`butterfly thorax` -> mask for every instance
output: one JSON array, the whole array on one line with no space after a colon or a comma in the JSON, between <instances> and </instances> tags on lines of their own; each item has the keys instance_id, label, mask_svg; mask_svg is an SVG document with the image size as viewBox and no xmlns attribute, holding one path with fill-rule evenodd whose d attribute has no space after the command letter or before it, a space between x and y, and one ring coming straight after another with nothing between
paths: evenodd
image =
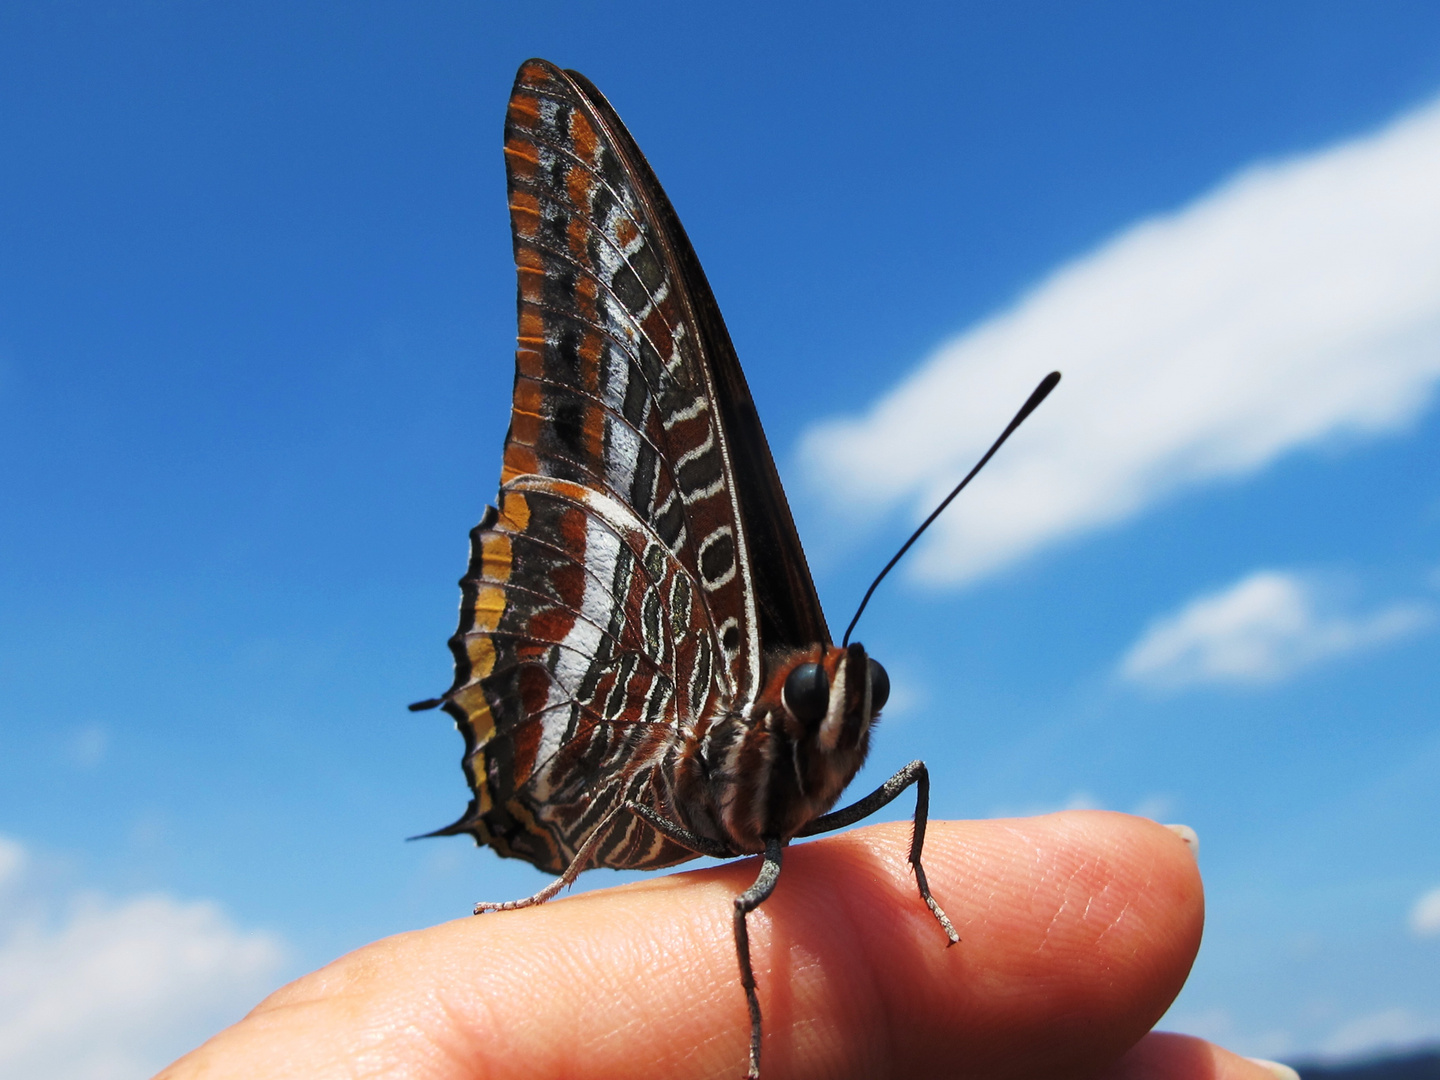
<instances>
[{"instance_id":1,"label":"butterfly thorax","mask_svg":"<svg viewBox=\"0 0 1440 1080\"><path fill-rule=\"evenodd\" d=\"M791 650L769 657L768 676L756 699L697 731L682 757L676 775L677 806L691 831L746 853L763 851L766 836L788 840L832 807L865 761L874 712L869 675L869 662L861 645L830 649L818 645L808 650Z\"/></svg>"}]
</instances>

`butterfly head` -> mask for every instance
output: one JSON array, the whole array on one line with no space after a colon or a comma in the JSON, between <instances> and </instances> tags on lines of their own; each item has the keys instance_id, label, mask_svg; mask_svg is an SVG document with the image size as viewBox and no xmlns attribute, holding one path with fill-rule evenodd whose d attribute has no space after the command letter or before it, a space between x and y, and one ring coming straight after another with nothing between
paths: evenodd
<instances>
[{"instance_id":1,"label":"butterfly head","mask_svg":"<svg viewBox=\"0 0 1440 1080\"><path fill-rule=\"evenodd\" d=\"M867 655L862 645L854 643L841 647L818 646L791 656L775 666L769 686L770 715L783 732L783 741L789 745L793 772L793 800L785 799L794 815L779 831L795 829L829 809L866 759L871 728L889 695L889 679L883 667Z\"/></svg>"},{"instance_id":2,"label":"butterfly head","mask_svg":"<svg viewBox=\"0 0 1440 1080\"><path fill-rule=\"evenodd\" d=\"M804 659L792 664L784 677L780 700L797 729L794 733L823 753L850 752L865 745L870 726L888 698L890 689L888 675L878 661L868 657L862 645L855 643L845 647L826 649L818 660Z\"/></svg>"}]
</instances>

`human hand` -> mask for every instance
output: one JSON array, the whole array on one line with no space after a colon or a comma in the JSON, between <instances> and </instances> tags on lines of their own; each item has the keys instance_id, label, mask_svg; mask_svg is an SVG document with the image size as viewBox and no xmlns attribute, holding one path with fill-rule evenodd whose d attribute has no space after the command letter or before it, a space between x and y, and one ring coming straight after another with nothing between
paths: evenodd
<instances>
[{"instance_id":1,"label":"human hand","mask_svg":"<svg viewBox=\"0 0 1440 1080\"><path fill-rule=\"evenodd\" d=\"M1275 1080L1275 1071L1194 1039L1147 1033L1180 990L1198 948L1203 921L1202 888L1191 850L1174 832L1143 819L1103 812L1070 812L1029 819L929 823L924 862L934 894L953 918L962 943L950 948L918 895L908 863L909 824L876 825L788 848L778 889L750 919L752 953L764 1017L763 1076L768 1080L808 1077L1096 1078L1104 1080ZM739 1078L745 1071L749 1026L730 928L733 897L749 885L755 870L748 860L576 896L535 908L470 917L376 942L280 989L241 1021L163 1071L155 1080L268 1080L363 1076L431 1080L575 1077Z\"/></svg>"}]
</instances>

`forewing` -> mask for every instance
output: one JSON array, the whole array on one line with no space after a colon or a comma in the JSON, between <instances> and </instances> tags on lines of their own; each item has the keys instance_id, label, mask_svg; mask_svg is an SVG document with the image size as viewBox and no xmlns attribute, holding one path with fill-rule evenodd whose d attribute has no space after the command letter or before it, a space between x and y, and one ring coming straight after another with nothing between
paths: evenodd
<instances>
[{"instance_id":1,"label":"forewing","mask_svg":"<svg viewBox=\"0 0 1440 1080\"><path fill-rule=\"evenodd\" d=\"M687 305L709 372L744 526L763 649L802 648L830 641L827 625L779 475L739 360L705 274L677 214L640 149L604 96L583 76L571 70L565 73L583 92L610 132L667 248L684 289Z\"/></svg>"}]
</instances>

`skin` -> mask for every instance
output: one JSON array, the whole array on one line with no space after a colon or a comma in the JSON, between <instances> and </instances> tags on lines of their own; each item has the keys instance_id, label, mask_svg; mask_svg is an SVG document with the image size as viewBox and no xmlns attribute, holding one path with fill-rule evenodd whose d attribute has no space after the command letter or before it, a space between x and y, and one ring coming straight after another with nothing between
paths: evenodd
<instances>
[{"instance_id":1,"label":"skin","mask_svg":"<svg viewBox=\"0 0 1440 1080\"><path fill-rule=\"evenodd\" d=\"M878 825L787 848L778 890L751 919L751 943L765 1022L762 1074L767 1080L818 1077L1101 1078L1115 1080L1274 1080L1276 1072L1193 1038L1147 1033L1180 990L1200 943L1204 898L1195 859L1176 833L1144 819L1104 812L1067 812L1026 820L930 823L924 861L934 891L963 938L952 949L918 897L907 862L908 824ZM368 945L272 994L244 1019L160 1073L158 1080L260 1080L379 1077L412 1080L590 1077L736 1078L744 1073L748 1025L731 936L732 901L754 877L755 859L553 901L539 908L469 917Z\"/></svg>"}]
</instances>

